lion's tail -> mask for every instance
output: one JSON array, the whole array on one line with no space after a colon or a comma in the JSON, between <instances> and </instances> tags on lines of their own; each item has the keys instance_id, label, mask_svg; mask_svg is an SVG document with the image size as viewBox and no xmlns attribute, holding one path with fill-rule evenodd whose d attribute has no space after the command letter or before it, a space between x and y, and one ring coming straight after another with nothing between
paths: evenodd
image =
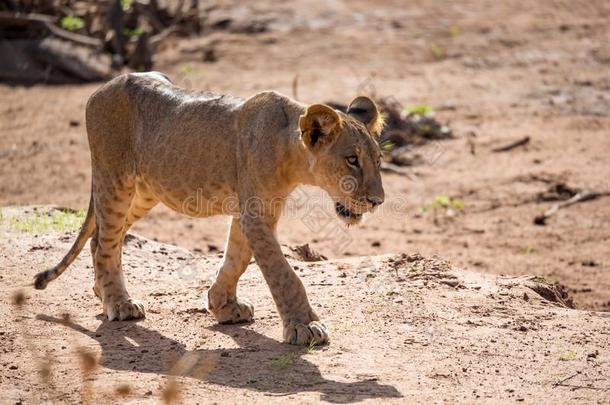
<instances>
[{"instance_id":1,"label":"lion's tail","mask_svg":"<svg viewBox=\"0 0 610 405\"><path fill-rule=\"evenodd\" d=\"M76 258L80 253L86 242L93 233L96 226L96 220L94 210L93 194L91 194L89 205L85 220L82 226L79 234L69 252L64 257L59 264L45 271L38 273L35 277L34 287L37 289L45 289L48 283L59 277Z\"/></svg>"}]
</instances>

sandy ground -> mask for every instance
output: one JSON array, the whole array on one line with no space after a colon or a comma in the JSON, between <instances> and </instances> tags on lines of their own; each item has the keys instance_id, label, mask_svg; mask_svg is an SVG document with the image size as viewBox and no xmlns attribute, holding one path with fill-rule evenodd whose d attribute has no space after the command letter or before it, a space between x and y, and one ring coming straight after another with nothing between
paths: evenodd
<instances>
[{"instance_id":1,"label":"sandy ground","mask_svg":"<svg viewBox=\"0 0 610 405\"><path fill-rule=\"evenodd\" d=\"M1 351L0 355L2 403L76 402L153 403L172 398L185 403L275 403L324 401L337 403L381 401L390 403L441 402L490 403L521 401L528 403L607 403L610 399L610 339L607 313L574 310L543 298L539 293L555 300L551 287L532 277L500 277L458 269L441 259L428 259L416 254L372 256L308 263L289 258L306 286L312 304L333 332L330 345L319 348L303 348L282 344L280 321L260 271L252 264L240 282L238 294L250 298L255 306L255 322L245 325L216 325L212 316L202 311L205 292L218 267L219 257L195 255L184 249L135 236L128 239L123 253L128 289L147 305L147 318L139 322L103 322L99 314L101 306L90 290L93 283L91 258L86 249L70 270L43 292L27 287L37 270L61 258L76 233L60 233L50 230L37 236L4 228L0 243L0 264L6 271L0 280ZM20 291L26 296L20 306L14 303L15 294ZM15 210L5 210L5 218L15 215Z\"/></svg>"}]
</instances>

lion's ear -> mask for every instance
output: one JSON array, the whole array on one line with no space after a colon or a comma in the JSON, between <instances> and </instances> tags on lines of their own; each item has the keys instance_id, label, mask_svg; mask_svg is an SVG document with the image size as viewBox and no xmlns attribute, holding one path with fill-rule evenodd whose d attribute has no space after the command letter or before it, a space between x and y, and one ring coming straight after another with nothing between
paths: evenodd
<instances>
[{"instance_id":1,"label":"lion's ear","mask_svg":"<svg viewBox=\"0 0 610 405\"><path fill-rule=\"evenodd\" d=\"M318 148L332 144L336 137L342 125L342 121L339 115L335 110L328 106L323 104L314 104L309 106L304 114L299 117L299 127L301 131L301 137L304 144L310 149Z\"/></svg>"},{"instance_id":2,"label":"lion's ear","mask_svg":"<svg viewBox=\"0 0 610 405\"><path fill-rule=\"evenodd\" d=\"M355 118L364 124L371 133L375 136L379 136L384 124L382 115L380 114L374 101L368 97L364 96L359 96L351 102L347 110L347 114Z\"/></svg>"}]
</instances>

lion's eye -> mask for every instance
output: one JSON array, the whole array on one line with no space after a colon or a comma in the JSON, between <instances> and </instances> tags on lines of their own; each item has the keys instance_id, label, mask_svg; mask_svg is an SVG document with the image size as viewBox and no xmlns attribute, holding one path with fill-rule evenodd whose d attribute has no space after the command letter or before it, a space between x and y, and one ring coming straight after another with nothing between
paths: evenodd
<instances>
[{"instance_id":1,"label":"lion's eye","mask_svg":"<svg viewBox=\"0 0 610 405\"><path fill-rule=\"evenodd\" d=\"M348 165L356 167L359 167L358 157L353 155L351 156L346 157L346 161Z\"/></svg>"}]
</instances>

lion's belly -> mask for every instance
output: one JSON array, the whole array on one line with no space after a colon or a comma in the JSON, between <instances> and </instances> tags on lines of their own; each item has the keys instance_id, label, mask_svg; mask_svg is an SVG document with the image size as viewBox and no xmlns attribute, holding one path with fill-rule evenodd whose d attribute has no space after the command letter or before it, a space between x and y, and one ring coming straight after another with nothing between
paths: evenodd
<instances>
[{"instance_id":1,"label":"lion's belly","mask_svg":"<svg viewBox=\"0 0 610 405\"><path fill-rule=\"evenodd\" d=\"M153 195L164 204L175 211L193 217L205 217L217 215L235 215L239 213L239 208L237 195L231 187L225 184L213 181L207 182L190 182L183 179L176 179L163 181L148 178L150 179L144 179Z\"/></svg>"}]
</instances>

